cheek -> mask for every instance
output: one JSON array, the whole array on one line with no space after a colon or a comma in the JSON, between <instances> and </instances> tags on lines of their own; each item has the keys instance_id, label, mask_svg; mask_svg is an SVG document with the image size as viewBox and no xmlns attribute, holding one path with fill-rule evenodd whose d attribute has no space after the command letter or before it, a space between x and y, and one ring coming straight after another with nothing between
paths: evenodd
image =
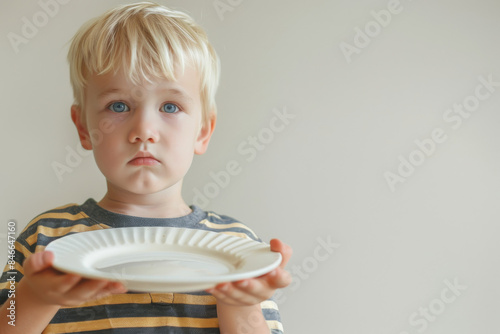
<instances>
[{"instance_id":1,"label":"cheek","mask_svg":"<svg viewBox=\"0 0 500 334\"><path fill-rule=\"evenodd\" d=\"M165 151L165 154L173 156L173 158L179 162L184 161L189 158L192 148L191 138L176 137L168 141L167 146L161 148Z\"/></svg>"},{"instance_id":2,"label":"cheek","mask_svg":"<svg viewBox=\"0 0 500 334\"><path fill-rule=\"evenodd\" d=\"M119 160L114 155L115 150L109 148L108 142L104 141L99 145L94 147L93 152L96 163L101 171L105 172L104 171L114 167Z\"/></svg>"},{"instance_id":3,"label":"cheek","mask_svg":"<svg viewBox=\"0 0 500 334\"><path fill-rule=\"evenodd\" d=\"M189 151L189 147L193 147L195 140L195 136L192 136L196 130L193 124L176 124L175 126L171 126L161 131L160 138L169 144L170 148L175 149L176 151L184 149Z\"/></svg>"},{"instance_id":4,"label":"cheek","mask_svg":"<svg viewBox=\"0 0 500 334\"><path fill-rule=\"evenodd\" d=\"M107 133L99 128L95 128L89 132L91 139L93 150L94 155L96 162L100 168L108 166L112 166L118 162L117 155L119 152L119 146L117 140L116 131Z\"/></svg>"},{"instance_id":5,"label":"cheek","mask_svg":"<svg viewBox=\"0 0 500 334\"><path fill-rule=\"evenodd\" d=\"M89 120L89 133L91 141L94 146L101 146L105 142L109 141L111 137L117 133L119 129L116 125L114 120L110 118L102 118L100 119L93 119Z\"/></svg>"},{"instance_id":6,"label":"cheek","mask_svg":"<svg viewBox=\"0 0 500 334\"><path fill-rule=\"evenodd\" d=\"M165 140L165 145L161 148L165 153L167 157L170 156L170 159L167 158L173 166L177 166L179 168L183 170L190 167L194 154L194 146L195 142L191 132L187 131L176 131L175 136L172 132Z\"/></svg>"}]
</instances>

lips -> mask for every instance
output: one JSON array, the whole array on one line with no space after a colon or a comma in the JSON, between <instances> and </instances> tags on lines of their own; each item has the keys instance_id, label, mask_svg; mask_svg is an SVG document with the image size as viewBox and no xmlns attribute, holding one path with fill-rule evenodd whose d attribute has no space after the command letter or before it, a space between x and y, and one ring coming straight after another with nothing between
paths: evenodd
<instances>
[{"instance_id":1,"label":"lips","mask_svg":"<svg viewBox=\"0 0 500 334\"><path fill-rule=\"evenodd\" d=\"M146 151L139 151L129 162L129 164L136 166L153 166L161 163L158 159L157 159L150 153Z\"/></svg>"}]
</instances>

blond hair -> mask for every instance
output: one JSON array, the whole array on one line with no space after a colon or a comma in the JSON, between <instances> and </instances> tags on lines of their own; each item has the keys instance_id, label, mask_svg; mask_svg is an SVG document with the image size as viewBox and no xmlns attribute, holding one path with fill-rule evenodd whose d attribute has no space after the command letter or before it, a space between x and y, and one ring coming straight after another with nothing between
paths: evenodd
<instances>
[{"instance_id":1,"label":"blond hair","mask_svg":"<svg viewBox=\"0 0 500 334\"><path fill-rule=\"evenodd\" d=\"M112 71L116 72L124 68L129 79L135 84L139 84L144 80L151 82L157 79L175 80L174 70L177 65L184 69L187 63L194 65L200 76L203 122L207 121L211 114L216 112L215 96L219 79L219 58L210 43L204 30L188 15L151 2L142 2L133 4L119 6L84 24L73 38L68 54L68 59L70 66L70 79L74 96L74 103L82 108L85 96L85 89L88 76L94 74L100 75Z\"/></svg>"}]
</instances>

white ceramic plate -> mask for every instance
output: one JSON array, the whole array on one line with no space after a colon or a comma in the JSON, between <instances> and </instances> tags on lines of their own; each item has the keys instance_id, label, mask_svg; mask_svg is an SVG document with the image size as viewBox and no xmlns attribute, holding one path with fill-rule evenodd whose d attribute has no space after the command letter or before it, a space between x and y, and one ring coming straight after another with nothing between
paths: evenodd
<instances>
[{"instance_id":1,"label":"white ceramic plate","mask_svg":"<svg viewBox=\"0 0 500 334\"><path fill-rule=\"evenodd\" d=\"M190 292L208 289L219 283L260 276L278 267L281 262L281 254L270 251L269 245L251 240L210 231L167 227L130 227L99 230L72 234L53 241L45 248L55 253L54 267L59 270L80 275L87 278L105 279L122 282L129 290L149 292Z\"/></svg>"}]
</instances>

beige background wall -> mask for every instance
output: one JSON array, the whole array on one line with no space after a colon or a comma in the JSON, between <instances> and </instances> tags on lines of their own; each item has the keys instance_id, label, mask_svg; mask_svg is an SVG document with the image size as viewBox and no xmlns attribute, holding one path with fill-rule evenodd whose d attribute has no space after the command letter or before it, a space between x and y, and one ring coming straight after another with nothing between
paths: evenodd
<instances>
[{"instance_id":1,"label":"beige background wall","mask_svg":"<svg viewBox=\"0 0 500 334\"><path fill-rule=\"evenodd\" d=\"M205 27L222 60L223 72L218 98L219 120L208 154L196 159L185 185L186 200L239 219L252 226L265 241L277 236L294 247L294 256L289 265L296 281L278 298L286 331L292 333L386 334L445 333L497 333L500 308L499 264L500 114L500 39L500 3L492 0L459 1L443 0L318 1L201 0L160 2L188 12ZM68 41L83 22L124 1L61 0L59 7L42 8L50 0L2 2L0 15L1 135L0 254L6 259L6 223L15 218L19 230L40 212L70 202L83 202L87 197L101 198L105 186L91 156L78 154L66 162L69 152L78 151L79 144L68 113L72 100L65 57ZM238 172L218 184L213 179L231 163L239 166ZM52 167L56 161L72 169L58 178ZM15 48L8 40L10 32L26 39Z\"/></svg>"}]
</instances>

